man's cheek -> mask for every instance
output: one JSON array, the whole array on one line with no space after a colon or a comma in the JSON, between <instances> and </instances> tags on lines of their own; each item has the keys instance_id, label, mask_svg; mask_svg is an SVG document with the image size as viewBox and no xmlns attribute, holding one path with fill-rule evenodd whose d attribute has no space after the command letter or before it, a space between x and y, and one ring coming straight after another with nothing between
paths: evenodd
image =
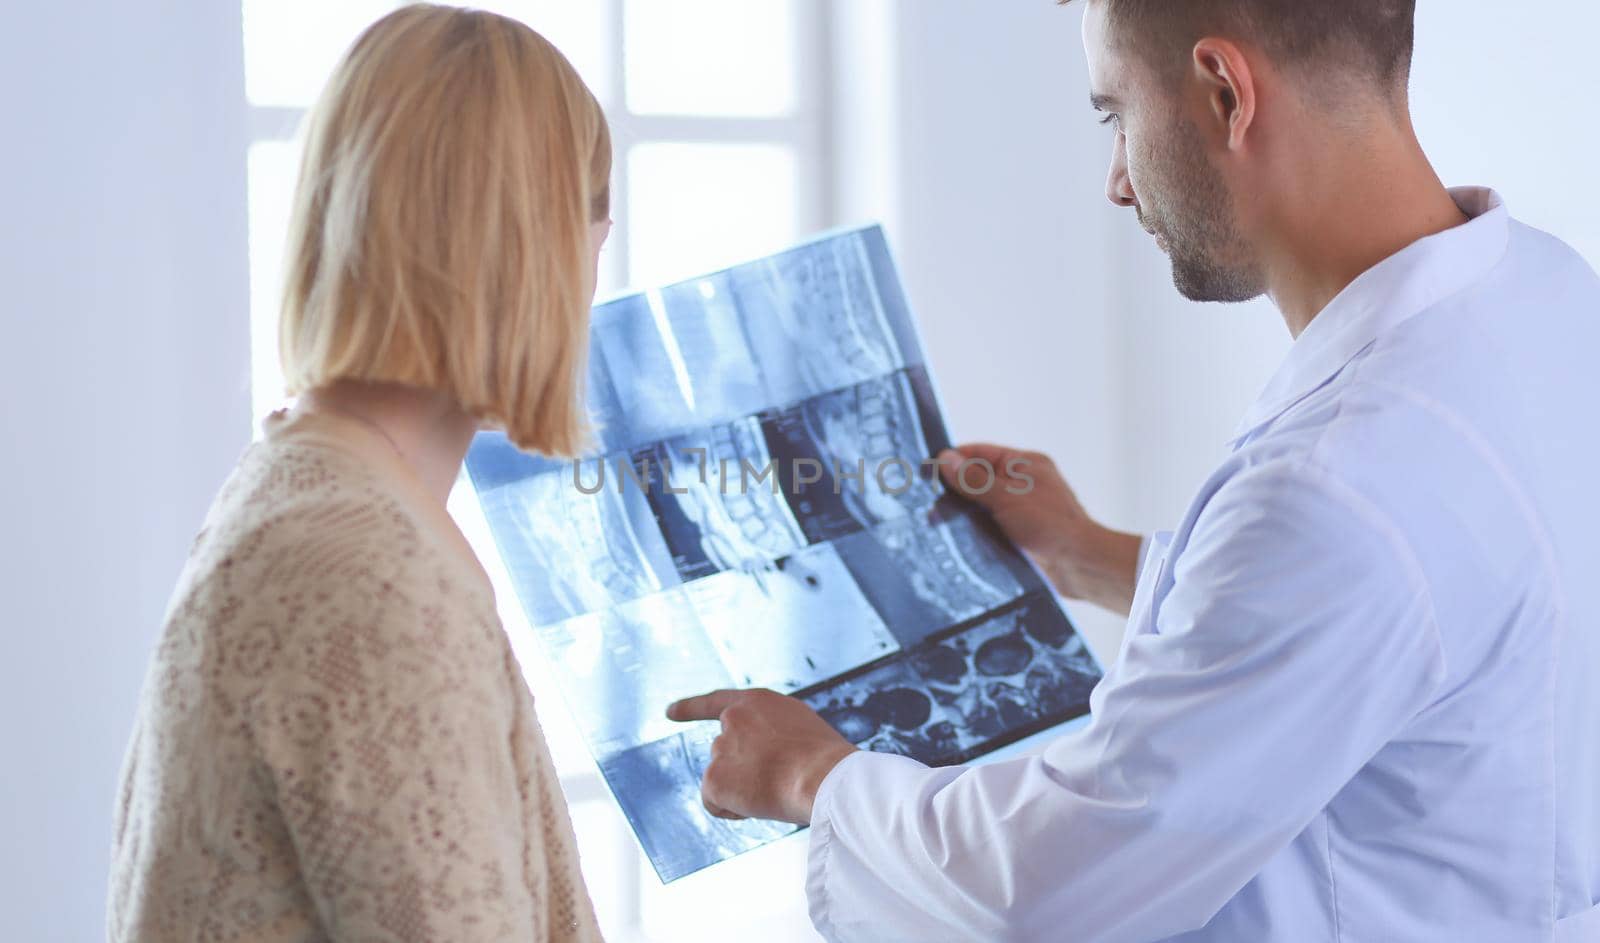
<instances>
[{"instance_id":1,"label":"man's cheek","mask_svg":"<svg viewBox=\"0 0 1600 943\"><path fill-rule=\"evenodd\" d=\"M1158 168L1151 154L1143 150L1134 148L1130 142L1127 169L1129 185L1147 217L1159 202L1160 184Z\"/></svg>"},{"instance_id":2,"label":"man's cheek","mask_svg":"<svg viewBox=\"0 0 1600 943\"><path fill-rule=\"evenodd\" d=\"M1126 142L1123 158L1125 163L1125 170L1130 187L1138 194L1143 181L1145 166L1145 155L1140 152L1134 139L1129 137Z\"/></svg>"}]
</instances>

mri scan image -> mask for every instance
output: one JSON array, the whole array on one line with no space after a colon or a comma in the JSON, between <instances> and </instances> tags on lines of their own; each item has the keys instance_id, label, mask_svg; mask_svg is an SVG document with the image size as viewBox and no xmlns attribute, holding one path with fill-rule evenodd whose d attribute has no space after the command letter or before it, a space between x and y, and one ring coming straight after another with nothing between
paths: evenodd
<instances>
[{"instance_id":1,"label":"mri scan image","mask_svg":"<svg viewBox=\"0 0 1600 943\"><path fill-rule=\"evenodd\" d=\"M695 411L688 379L678 346L662 316L659 299L642 293L614 300L593 310L590 349L591 415L596 414L591 391L598 386L607 397L601 443L607 452L626 452L638 445L695 427ZM603 385L593 382L597 375L604 378Z\"/></svg>"},{"instance_id":2,"label":"mri scan image","mask_svg":"<svg viewBox=\"0 0 1600 943\"><path fill-rule=\"evenodd\" d=\"M874 227L831 234L757 262L601 304L593 311L587 409L597 429L593 451L573 461L524 454L497 432L480 432L468 453L467 470L495 543L478 551L501 554L521 606L599 768L661 880L669 882L795 831L787 824L719 821L705 811L698 792L717 724L674 725L663 717L667 703L727 687L767 687L801 698L854 744L932 764L961 763L1085 714L1099 669L1043 579L982 511L944 489L931 460L951 442L882 231Z\"/></svg>"},{"instance_id":3,"label":"mri scan image","mask_svg":"<svg viewBox=\"0 0 1600 943\"><path fill-rule=\"evenodd\" d=\"M901 657L873 667L863 673L836 682L819 691L801 697L849 741L865 749L907 756L927 764L936 764L963 751L962 717L942 704L907 659Z\"/></svg>"},{"instance_id":4,"label":"mri scan image","mask_svg":"<svg viewBox=\"0 0 1600 943\"><path fill-rule=\"evenodd\" d=\"M752 322L744 316L725 273L669 287L645 296L658 310L657 318L666 328L683 373L683 383L697 425L708 425L748 415L751 404L768 399L749 336Z\"/></svg>"},{"instance_id":5,"label":"mri scan image","mask_svg":"<svg viewBox=\"0 0 1600 943\"><path fill-rule=\"evenodd\" d=\"M476 485L485 514L531 624L544 625L636 600L678 585L682 581L645 492L622 483L631 481L619 469L627 467L627 459L611 457L559 465L539 474L491 488ZM587 492L599 483L604 485L593 494Z\"/></svg>"},{"instance_id":6,"label":"mri scan image","mask_svg":"<svg viewBox=\"0 0 1600 943\"><path fill-rule=\"evenodd\" d=\"M931 509L943 492L931 460L948 445L936 411L929 409L932 393L923 370L902 371L816 397L763 417L762 425L770 454L774 457L792 513L810 542L830 541L881 522L918 515Z\"/></svg>"},{"instance_id":7,"label":"mri scan image","mask_svg":"<svg viewBox=\"0 0 1600 943\"><path fill-rule=\"evenodd\" d=\"M898 282L887 263L888 252L880 230L870 229L826 239L729 271L725 276L744 320L771 407L797 402L883 376L903 367L921 364L921 355L914 343L903 344L890 321L904 313Z\"/></svg>"},{"instance_id":8,"label":"mri scan image","mask_svg":"<svg viewBox=\"0 0 1600 943\"><path fill-rule=\"evenodd\" d=\"M832 543L899 644L909 647L956 624L988 612L1028 592L1044 589L1044 584L1024 559L1009 546L989 519L970 512L934 523L908 519L889 522Z\"/></svg>"},{"instance_id":9,"label":"mri scan image","mask_svg":"<svg viewBox=\"0 0 1600 943\"><path fill-rule=\"evenodd\" d=\"M728 572L689 584L683 588L740 687L769 687L784 692L799 690L896 650L897 644L853 576L831 545L818 545L764 568L745 572Z\"/></svg>"},{"instance_id":10,"label":"mri scan image","mask_svg":"<svg viewBox=\"0 0 1600 943\"><path fill-rule=\"evenodd\" d=\"M659 594L605 611L592 613L536 630L544 651L568 683L562 693L587 742L597 754L603 755L642 745L678 732L679 726L665 719L665 708L686 691L709 691L737 685L685 594L681 590Z\"/></svg>"},{"instance_id":11,"label":"mri scan image","mask_svg":"<svg viewBox=\"0 0 1600 943\"><path fill-rule=\"evenodd\" d=\"M955 730L954 751L935 760L942 763L962 762L1070 718L1087 714L1090 693L1101 676L1092 656L1052 598L1041 594L1030 596L972 626L940 640L927 642L907 654L908 662L934 700L952 716Z\"/></svg>"},{"instance_id":12,"label":"mri scan image","mask_svg":"<svg viewBox=\"0 0 1600 943\"><path fill-rule=\"evenodd\" d=\"M699 785L710 758L710 745L716 734L715 725L698 724L660 740L600 758L601 771L659 877L666 883L796 831L792 824L754 820L731 821L712 816L704 810Z\"/></svg>"},{"instance_id":13,"label":"mri scan image","mask_svg":"<svg viewBox=\"0 0 1600 943\"><path fill-rule=\"evenodd\" d=\"M636 458L651 469L648 497L679 575L688 581L727 570L749 570L763 567L806 546L804 533L776 485L777 479L766 472L773 460L757 420L748 417L659 443L636 454Z\"/></svg>"},{"instance_id":14,"label":"mri scan image","mask_svg":"<svg viewBox=\"0 0 1600 943\"><path fill-rule=\"evenodd\" d=\"M848 740L863 748L904 755L930 765L947 765L965 761L1087 712L1089 695L1101 675L1091 655L1051 598L1038 594L1008 605L1004 610L909 649L864 670L799 694Z\"/></svg>"}]
</instances>

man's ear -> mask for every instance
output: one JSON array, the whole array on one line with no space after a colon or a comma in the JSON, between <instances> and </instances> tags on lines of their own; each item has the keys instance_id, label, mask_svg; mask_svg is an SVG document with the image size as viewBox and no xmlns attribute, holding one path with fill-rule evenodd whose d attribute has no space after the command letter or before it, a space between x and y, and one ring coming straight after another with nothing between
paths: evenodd
<instances>
[{"instance_id":1,"label":"man's ear","mask_svg":"<svg viewBox=\"0 0 1600 943\"><path fill-rule=\"evenodd\" d=\"M1247 58L1236 44L1223 39L1205 38L1195 45L1192 57L1194 76L1206 94L1208 110L1216 130L1225 135L1229 150L1242 147L1253 124L1257 103L1255 77Z\"/></svg>"}]
</instances>

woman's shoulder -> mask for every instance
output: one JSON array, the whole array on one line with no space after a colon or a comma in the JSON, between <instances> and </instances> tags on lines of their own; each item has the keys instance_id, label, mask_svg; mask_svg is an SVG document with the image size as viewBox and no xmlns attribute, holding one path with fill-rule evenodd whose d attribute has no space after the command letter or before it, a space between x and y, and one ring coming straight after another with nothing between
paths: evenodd
<instances>
[{"instance_id":1,"label":"woman's shoulder","mask_svg":"<svg viewBox=\"0 0 1600 943\"><path fill-rule=\"evenodd\" d=\"M307 581L333 585L366 571L398 566L425 554L425 539L416 517L355 458L325 446L295 442L258 442L245 453L219 493L191 550L191 562L218 567L248 569L267 584Z\"/></svg>"},{"instance_id":2,"label":"woman's shoulder","mask_svg":"<svg viewBox=\"0 0 1600 943\"><path fill-rule=\"evenodd\" d=\"M221 634L270 634L282 642L292 638L304 642L345 631L400 645L418 644L421 633L471 648L494 643L500 630L491 592L474 561L466 560L438 535L435 522L354 458L314 443L260 442L247 451L215 501L193 545L169 613L169 623L186 623L191 630Z\"/></svg>"}]
</instances>

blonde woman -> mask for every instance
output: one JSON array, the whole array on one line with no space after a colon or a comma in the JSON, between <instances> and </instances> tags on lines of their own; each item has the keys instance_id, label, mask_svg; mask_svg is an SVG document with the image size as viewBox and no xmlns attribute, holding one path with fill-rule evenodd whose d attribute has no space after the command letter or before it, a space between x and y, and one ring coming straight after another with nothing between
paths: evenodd
<instances>
[{"instance_id":1,"label":"blonde woman","mask_svg":"<svg viewBox=\"0 0 1600 943\"><path fill-rule=\"evenodd\" d=\"M473 433L482 423L502 427L521 448L570 455L586 437L580 394L597 252L608 231L609 132L598 105L563 56L527 27L494 14L412 5L374 24L345 56L312 116L290 237L280 353L296 407L271 417L214 502L174 593L126 762L114 842L109 936L118 941L561 941L599 938L563 800L527 689L505 637L487 578L444 506Z\"/></svg>"}]
</instances>

